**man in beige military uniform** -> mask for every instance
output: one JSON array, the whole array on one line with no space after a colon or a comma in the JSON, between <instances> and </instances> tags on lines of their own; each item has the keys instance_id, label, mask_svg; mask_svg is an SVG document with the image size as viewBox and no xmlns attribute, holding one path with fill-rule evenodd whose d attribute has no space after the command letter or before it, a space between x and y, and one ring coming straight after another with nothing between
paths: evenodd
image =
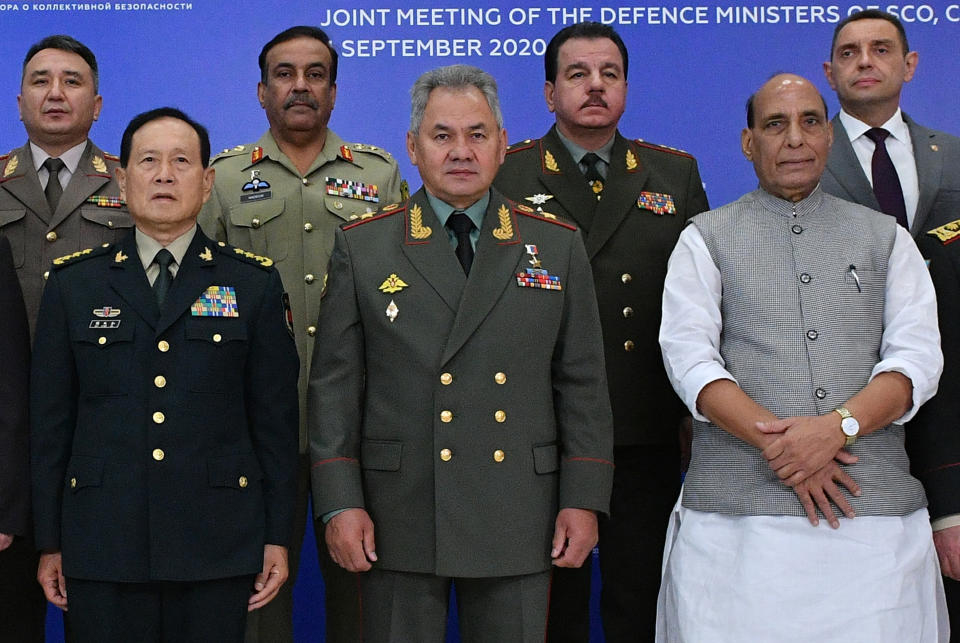
<instances>
[{"instance_id":1,"label":"man in beige military uniform","mask_svg":"<svg viewBox=\"0 0 960 643\"><path fill-rule=\"evenodd\" d=\"M96 58L86 46L69 36L55 35L42 39L31 47L24 59L20 93L17 98L19 114L29 137L28 143L0 157L0 235L9 238L14 262L23 292L32 336L47 271L53 259L79 250L118 240L133 224L113 178L119 159L102 151L87 138L93 122L98 118L103 103L98 91L98 68Z\"/></svg>"},{"instance_id":2,"label":"man in beige military uniform","mask_svg":"<svg viewBox=\"0 0 960 643\"><path fill-rule=\"evenodd\" d=\"M397 163L388 152L371 145L346 143L326 127L336 99L337 55L324 31L313 27L299 26L282 31L263 47L259 57L261 75L257 93L271 127L255 144L238 146L217 156L212 162L217 172L214 192L201 214L200 223L209 235L274 259L290 298L298 351L300 356L300 445L301 453L296 532L290 554L291 576L296 572L306 518L309 487L309 465L306 455L305 395L320 302L336 228L340 223L401 200L401 183ZM327 642L360 641L358 580L329 559L319 527L318 542L320 564L326 586ZM278 598L248 621L247 640L292 641L292 582L288 582Z\"/></svg>"}]
</instances>

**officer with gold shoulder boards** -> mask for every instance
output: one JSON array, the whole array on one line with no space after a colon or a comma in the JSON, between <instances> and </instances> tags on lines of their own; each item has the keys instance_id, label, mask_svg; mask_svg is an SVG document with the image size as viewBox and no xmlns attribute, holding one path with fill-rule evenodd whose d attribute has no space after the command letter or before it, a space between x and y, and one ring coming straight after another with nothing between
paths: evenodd
<instances>
[{"instance_id":1,"label":"officer with gold shoulder boards","mask_svg":"<svg viewBox=\"0 0 960 643\"><path fill-rule=\"evenodd\" d=\"M291 571L295 575L306 517L309 486L304 400L320 302L337 225L401 199L401 183L397 163L388 152L372 145L347 143L326 127L336 99L337 54L324 31L310 26L295 26L280 33L264 46L259 56L261 76L257 94L271 127L255 144L238 146L217 156L212 162L217 171L214 193L201 214L200 223L210 235L269 257L275 262L290 296L298 351L301 358L299 388L301 397L300 448L302 453L295 542L291 555ZM327 641L334 643L360 641L357 578L332 563L324 547L321 527L317 541L320 563L326 587ZM292 581L277 600L249 622L248 640L292 642Z\"/></svg>"},{"instance_id":2,"label":"officer with gold shoulder boards","mask_svg":"<svg viewBox=\"0 0 960 643\"><path fill-rule=\"evenodd\" d=\"M117 240L134 226L113 178L118 158L104 152L87 138L92 125L101 111L102 99L98 92L98 68L95 56L87 47L70 36L54 35L43 39L31 46L24 59L18 109L29 139L27 144L0 157L0 234L10 240L14 262L22 288L32 335L47 269L54 258L88 247Z\"/></svg>"},{"instance_id":3,"label":"officer with gold shoulder boards","mask_svg":"<svg viewBox=\"0 0 960 643\"><path fill-rule=\"evenodd\" d=\"M602 610L604 631L608 641L652 640L666 523L680 487L680 452L677 429L685 413L664 372L657 340L661 299L668 258L687 219L709 208L695 159L682 151L623 138L617 128L626 100L628 53L620 37L611 27L593 22L568 26L554 36L545 53L545 99L557 122L543 138L512 145L494 184L501 192L536 208L575 221L582 230L595 281L604 340L608 384L614 418L616 466L609 519L600 522L600 561L603 579ZM589 639L590 570L587 564L581 569L555 571L551 595L549 640L579 642Z\"/></svg>"}]
</instances>

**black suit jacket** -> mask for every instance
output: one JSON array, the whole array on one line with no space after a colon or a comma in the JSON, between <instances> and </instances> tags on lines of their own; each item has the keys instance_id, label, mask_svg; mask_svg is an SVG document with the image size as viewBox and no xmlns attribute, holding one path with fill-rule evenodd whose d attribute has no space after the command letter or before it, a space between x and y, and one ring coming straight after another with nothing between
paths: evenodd
<instances>
[{"instance_id":1,"label":"black suit jacket","mask_svg":"<svg viewBox=\"0 0 960 643\"><path fill-rule=\"evenodd\" d=\"M133 232L116 246L105 246L55 265L45 289L37 326L32 375L32 454L36 544L43 550L62 550L65 575L92 580L141 582L157 580L189 581L249 574L261 570L264 544L288 545L291 534L297 450L297 354L285 318L279 273L236 249L209 240L198 228L160 312L140 261ZM217 287L234 289L237 316L203 316L199 298Z\"/></svg>"},{"instance_id":2,"label":"black suit jacket","mask_svg":"<svg viewBox=\"0 0 960 643\"><path fill-rule=\"evenodd\" d=\"M916 213L911 228L911 233L916 239L925 231L955 220L960 214L960 138L920 126L904 113L903 117L909 128L913 146L919 182L919 199ZM838 197L879 211L880 207L872 188L855 154L848 135L839 118L835 116L833 120L834 139L826 169L821 179L821 186L825 191Z\"/></svg>"},{"instance_id":3,"label":"black suit jacket","mask_svg":"<svg viewBox=\"0 0 960 643\"><path fill-rule=\"evenodd\" d=\"M0 362L3 366L3 374L0 378L0 533L27 536L30 532L30 502L28 396L29 368L29 333L23 298L12 260L10 245L5 238L0 237L0 344Z\"/></svg>"},{"instance_id":4,"label":"black suit jacket","mask_svg":"<svg viewBox=\"0 0 960 643\"><path fill-rule=\"evenodd\" d=\"M666 376L658 342L663 284L669 257L687 219L709 208L695 158L681 151L616 136L602 198L599 202L553 127L542 139L512 145L496 178L495 187L509 197L576 222L581 229L593 273L603 334L605 358L617 445L656 444L677 444L676 423L686 412ZM655 195L667 195L674 205L669 212L654 212Z\"/></svg>"}]
</instances>

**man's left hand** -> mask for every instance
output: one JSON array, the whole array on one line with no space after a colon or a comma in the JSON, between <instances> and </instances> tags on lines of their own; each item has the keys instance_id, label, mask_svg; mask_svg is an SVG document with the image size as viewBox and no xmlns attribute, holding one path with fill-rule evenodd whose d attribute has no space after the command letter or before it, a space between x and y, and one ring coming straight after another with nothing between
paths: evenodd
<instances>
[{"instance_id":1,"label":"man's left hand","mask_svg":"<svg viewBox=\"0 0 960 643\"><path fill-rule=\"evenodd\" d=\"M288 557L287 548L282 546L267 544L264 548L263 570L256 576L254 586L256 592L248 599L248 611L252 611L263 607L273 599L288 576Z\"/></svg>"},{"instance_id":2,"label":"man's left hand","mask_svg":"<svg viewBox=\"0 0 960 643\"><path fill-rule=\"evenodd\" d=\"M598 541L598 523L596 513L590 510L574 508L563 508L557 515L551 553L553 564L559 567L579 568Z\"/></svg>"},{"instance_id":3,"label":"man's left hand","mask_svg":"<svg viewBox=\"0 0 960 643\"><path fill-rule=\"evenodd\" d=\"M844 441L837 419L829 414L822 416L811 416L793 417L767 422L758 422L756 427L765 434L782 434L762 452L768 463L782 481L791 487L795 486L824 467L830 460L834 459L843 464L854 464L858 459L842 448Z\"/></svg>"},{"instance_id":4,"label":"man's left hand","mask_svg":"<svg viewBox=\"0 0 960 643\"><path fill-rule=\"evenodd\" d=\"M960 526L954 526L933 532L933 538L939 559L942 574L952 579L960 581Z\"/></svg>"}]
</instances>

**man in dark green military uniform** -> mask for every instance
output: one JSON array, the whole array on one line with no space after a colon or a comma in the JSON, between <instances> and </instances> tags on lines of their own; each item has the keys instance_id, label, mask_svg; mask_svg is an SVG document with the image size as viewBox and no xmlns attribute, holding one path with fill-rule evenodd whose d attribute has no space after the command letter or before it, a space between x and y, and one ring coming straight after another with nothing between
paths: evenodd
<instances>
[{"instance_id":1,"label":"man in dark green military uniform","mask_svg":"<svg viewBox=\"0 0 960 643\"><path fill-rule=\"evenodd\" d=\"M0 157L0 234L10 240L14 262L22 288L32 334L48 267L54 258L106 242L116 241L132 228L133 223L120 197L113 175L118 163L117 157L104 152L88 139L89 130L101 111L102 99L98 92L98 65L93 53L83 44L68 36L56 35L42 39L30 48L24 60L18 109L29 139L27 144Z\"/></svg>"},{"instance_id":2,"label":"man in dark green military uniform","mask_svg":"<svg viewBox=\"0 0 960 643\"><path fill-rule=\"evenodd\" d=\"M587 22L562 29L552 40L545 53L547 107L556 114L556 123L543 138L511 146L494 185L507 196L579 224L594 274L603 333L608 381L614 419L616 468L609 520L600 523L600 560L603 578L602 607L604 631L608 641L636 641L653 639L661 560L668 516L680 489L680 454L677 428L685 413L665 374L657 341L664 276L668 258L687 219L709 208L695 160L685 152L622 137L617 128L626 101L628 54L620 37L610 26ZM589 639L590 564L576 570L561 570L555 575L551 595L549 641L583 642Z\"/></svg>"},{"instance_id":3,"label":"man in dark green military uniform","mask_svg":"<svg viewBox=\"0 0 960 643\"><path fill-rule=\"evenodd\" d=\"M604 374L599 322L589 265L577 227L508 200L490 187L507 145L494 79L475 67L458 65L428 71L414 84L407 150L425 185L406 202L338 229L327 294L321 308L308 397L314 498L318 515L327 519L326 538L333 558L347 569L361 572L364 636L366 642L443 642L451 583L455 586L463 641L539 643L544 639L551 567L577 567L588 556L597 539L597 514L606 512L613 475L611 418Z\"/></svg>"},{"instance_id":4,"label":"man in dark green military uniform","mask_svg":"<svg viewBox=\"0 0 960 643\"><path fill-rule=\"evenodd\" d=\"M269 603L286 579L295 500L297 445L296 351L286 316L281 279L267 258L208 239L196 226L196 218L213 185L207 131L178 110L163 107L135 117L124 132L117 180L137 227L118 243L89 248L55 260L38 315L31 376L31 459L36 546L43 551L37 575L49 601L64 610L72 643L243 641L247 613Z\"/></svg>"},{"instance_id":5,"label":"man in dark green military uniform","mask_svg":"<svg viewBox=\"0 0 960 643\"><path fill-rule=\"evenodd\" d=\"M309 481L304 400L318 312L336 227L345 221L400 200L401 184L397 163L388 152L372 145L346 143L327 127L336 99L337 54L323 30L301 25L281 32L263 47L259 57L261 76L257 94L271 127L255 144L238 146L217 156L212 162L217 171L214 193L199 218L206 233L273 259L290 296L296 342L301 360L299 387L301 397L300 446L302 454L294 546L291 551L291 573L295 575L307 512ZM357 579L332 563L326 552L320 528L317 539L320 563L326 587L327 642L338 643L360 641ZM277 600L249 621L248 641L292 642L292 581Z\"/></svg>"}]
</instances>

